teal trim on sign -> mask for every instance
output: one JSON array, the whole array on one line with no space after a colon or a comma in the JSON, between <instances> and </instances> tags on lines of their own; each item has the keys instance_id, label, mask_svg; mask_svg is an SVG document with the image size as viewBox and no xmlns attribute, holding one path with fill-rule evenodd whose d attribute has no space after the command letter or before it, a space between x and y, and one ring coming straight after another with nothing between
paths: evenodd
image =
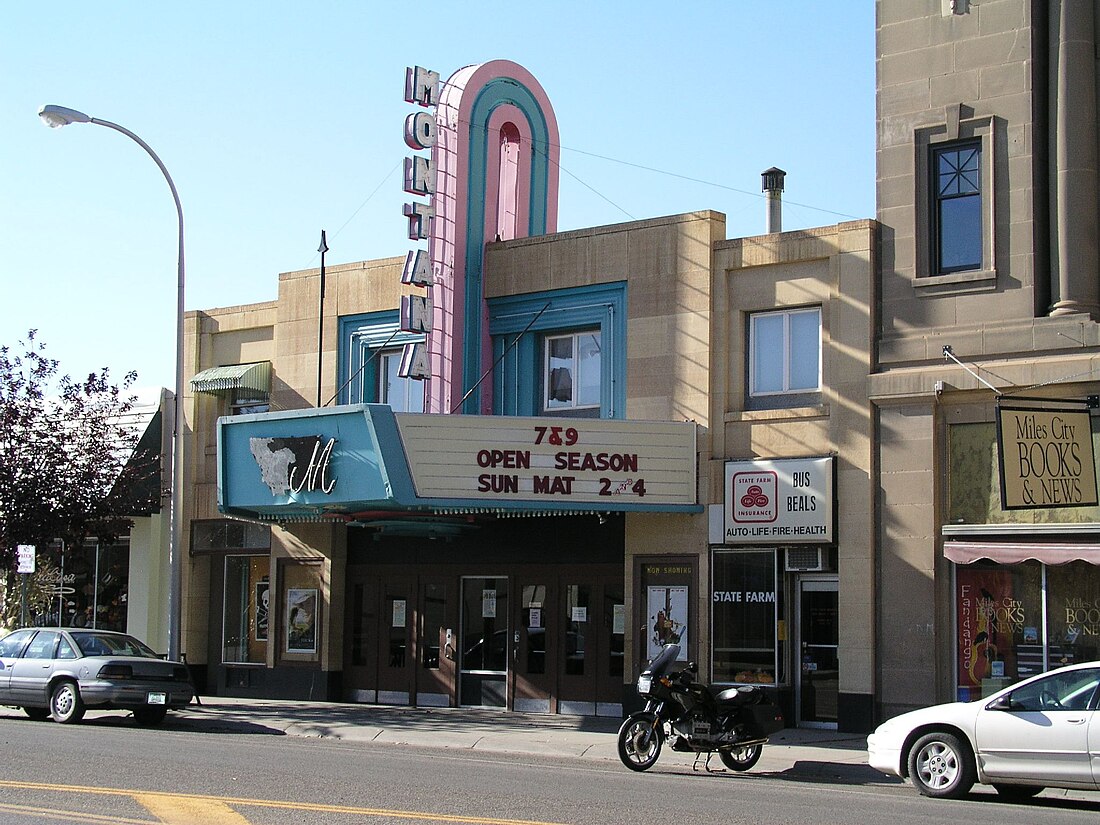
<instances>
[{"instance_id":1,"label":"teal trim on sign","mask_svg":"<svg viewBox=\"0 0 1100 825\"><path fill-rule=\"evenodd\" d=\"M218 508L224 513L255 517L296 517L346 513L365 509L410 507L416 499L391 408L385 405L355 405L331 408L300 410L219 418L218 425ZM301 483L311 467L313 483ZM292 484L288 480L289 470L293 471ZM326 459L324 450L332 443Z\"/></svg>"},{"instance_id":2,"label":"teal trim on sign","mask_svg":"<svg viewBox=\"0 0 1100 825\"><path fill-rule=\"evenodd\" d=\"M463 363L463 394L477 383L486 365L481 365L483 273L484 249L483 237L486 211L486 179L488 164L488 124L494 109L509 103L521 111L529 124L533 143L527 237L546 233L550 168L548 156L549 131L544 114L535 97L524 85L512 78L498 78L489 82L479 93L471 110L468 167L465 278L465 329ZM460 411L473 414L480 412L480 388L471 393Z\"/></svg>"},{"instance_id":3,"label":"teal trim on sign","mask_svg":"<svg viewBox=\"0 0 1100 825\"><path fill-rule=\"evenodd\" d=\"M605 284L489 299L489 333L492 339L494 362L498 364L494 374L494 415L542 415L541 405L543 364L542 341L546 335L598 328L601 333L601 418L624 419L626 410L627 329L626 324L627 286L624 281ZM511 347L513 342L529 325L530 329Z\"/></svg>"},{"instance_id":4,"label":"teal trim on sign","mask_svg":"<svg viewBox=\"0 0 1100 825\"><path fill-rule=\"evenodd\" d=\"M395 415L388 405L365 404L226 417L218 419L217 440L218 510L227 515L270 521L323 520L352 520L359 513L376 520L379 513L438 513L443 515L520 512L535 513L669 512L702 513L702 505L628 503L617 496L601 502L491 500L464 498L428 498L417 496Z\"/></svg>"}]
</instances>

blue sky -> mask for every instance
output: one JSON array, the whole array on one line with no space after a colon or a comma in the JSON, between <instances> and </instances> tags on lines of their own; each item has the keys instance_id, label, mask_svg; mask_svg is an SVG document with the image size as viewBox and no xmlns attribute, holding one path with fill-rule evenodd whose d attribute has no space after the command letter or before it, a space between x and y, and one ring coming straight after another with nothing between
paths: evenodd
<instances>
[{"instance_id":1,"label":"blue sky","mask_svg":"<svg viewBox=\"0 0 1100 825\"><path fill-rule=\"evenodd\" d=\"M729 238L765 231L759 172L776 165L786 170L785 230L874 217L874 4L869 0L790 0L786 2L478 2L129 2L56 2L7 4L0 33L0 281L0 343L14 346L34 327L64 371L76 376L106 366L114 377L137 369L139 387L173 384L176 280L176 215L169 190L152 160L126 136L91 124L48 130L35 115L42 104L60 104L124 126L142 137L161 157L177 186L185 217L188 310L274 300L278 273L317 266L320 230L328 231L328 264L400 255L410 248L402 212L403 121L413 107L403 101L404 67L419 64L446 76L468 64L507 58L523 65L542 83L557 114L562 148L559 229L566 230L711 208L726 214Z\"/></svg>"}]
</instances>

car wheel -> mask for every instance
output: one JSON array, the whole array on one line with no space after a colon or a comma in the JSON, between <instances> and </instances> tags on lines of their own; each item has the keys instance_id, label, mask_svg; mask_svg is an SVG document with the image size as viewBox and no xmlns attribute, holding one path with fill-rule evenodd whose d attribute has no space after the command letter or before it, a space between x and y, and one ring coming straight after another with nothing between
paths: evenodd
<instances>
[{"instance_id":1,"label":"car wheel","mask_svg":"<svg viewBox=\"0 0 1100 825\"><path fill-rule=\"evenodd\" d=\"M1033 797L1040 793L1044 788L1040 786L1020 785L1000 784L994 783L993 786L999 795L1003 797L1007 800L1025 800Z\"/></svg>"},{"instance_id":2,"label":"car wheel","mask_svg":"<svg viewBox=\"0 0 1100 825\"><path fill-rule=\"evenodd\" d=\"M909 751L908 766L909 778L921 794L933 798L960 798L968 793L976 780L976 769L969 748L954 735L946 732L933 732L920 737Z\"/></svg>"},{"instance_id":3,"label":"car wheel","mask_svg":"<svg viewBox=\"0 0 1100 825\"><path fill-rule=\"evenodd\" d=\"M50 713L49 708L37 707L30 707L26 706L22 708L24 712L31 720L38 721L44 721L49 717Z\"/></svg>"},{"instance_id":4,"label":"car wheel","mask_svg":"<svg viewBox=\"0 0 1100 825\"><path fill-rule=\"evenodd\" d=\"M82 700L76 683L69 681L61 681L52 689L50 700L50 712L54 720L60 723L75 723L80 721L85 713L85 706Z\"/></svg>"},{"instance_id":5,"label":"car wheel","mask_svg":"<svg viewBox=\"0 0 1100 825\"><path fill-rule=\"evenodd\" d=\"M143 707L134 710L134 718L138 725L145 726L155 726L161 723L166 717L167 709L163 707Z\"/></svg>"}]
</instances>

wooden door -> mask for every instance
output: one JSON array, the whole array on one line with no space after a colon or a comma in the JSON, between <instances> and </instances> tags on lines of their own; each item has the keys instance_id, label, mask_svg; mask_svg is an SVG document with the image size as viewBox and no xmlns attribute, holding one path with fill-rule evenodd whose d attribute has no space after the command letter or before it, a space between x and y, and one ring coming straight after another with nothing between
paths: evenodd
<instances>
[{"instance_id":1,"label":"wooden door","mask_svg":"<svg viewBox=\"0 0 1100 825\"><path fill-rule=\"evenodd\" d=\"M378 644L378 576L349 567L347 590L348 594L348 604L345 637L345 692L350 701L377 702Z\"/></svg>"},{"instance_id":2,"label":"wooden door","mask_svg":"<svg viewBox=\"0 0 1100 825\"><path fill-rule=\"evenodd\" d=\"M379 618L379 629L377 641L378 657L378 703L410 705L414 697L415 659L413 640L415 621L416 595L415 578L409 575L386 572L381 576L379 586L380 597Z\"/></svg>"}]
</instances>

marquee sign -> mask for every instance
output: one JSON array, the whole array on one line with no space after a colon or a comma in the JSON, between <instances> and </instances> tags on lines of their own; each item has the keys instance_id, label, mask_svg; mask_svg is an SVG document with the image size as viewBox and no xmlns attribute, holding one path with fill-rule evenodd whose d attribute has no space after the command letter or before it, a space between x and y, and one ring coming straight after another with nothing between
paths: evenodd
<instances>
[{"instance_id":1,"label":"marquee sign","mask_svg":"<svg viewBox=\"0 0 1100 825\"><path fill-rule=\"evenodd\" d=\"M1096 506L1098 502L1091 419L1088 409L1082 406L1052 406L1038 403L1034 406L1020 405L997 405L997 436L1000 459L1001 505L1004 510Z\"/></svg>"},{"instance_id":2,"label":"marquee sign","mask_svg":"<svg viewBox=\"0 0 1100 825\"><path fill-rule=\"evenodd\" d=\"M601 504L628 503L653 504L696 504L696 435L693 423L618 421L602 419L561 419L483 416L399 414L395 415L416 491L419 497Z\"/></svg>"},{"instance_id":3,"label":"marquee sign","mask_svg":"<svg viewBox=\"0 0 1100 825\"><path fill-rule=\"evenodd\" d=\"M807 543L821 544L834 542L834 503L833 499L834 459L830 457L727 462L725 476L725 518L724 543L731 544L774 542L784 544Z\"/></svg>"}]
</instances>

